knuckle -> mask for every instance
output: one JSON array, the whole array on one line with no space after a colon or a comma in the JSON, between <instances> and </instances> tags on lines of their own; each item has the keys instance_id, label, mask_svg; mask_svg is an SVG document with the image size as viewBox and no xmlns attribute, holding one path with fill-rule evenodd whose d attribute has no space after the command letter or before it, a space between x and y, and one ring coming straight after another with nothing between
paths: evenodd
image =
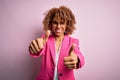
<instances>
[{"instance_id":1,"label":"knuckle","mask_svg":"<svg viewBox=\"0 0 120 80\"><path fill-rule=\"evenodd\" d=\"M76 64L72 65L75 67L73 68L76 68Z\"/></svg>"},{"instance_id":2,"label":"knuckle","mask_svg":"<svg viewBox=\"0 0 120 80\"><path fill-rule=\"evenodd\" d=\"M36 41L41 41L41 38L37 38Z\"/></svg>"},{"instance_id":3,"label":"knuckle","mask_svg":"<svg viewBox=\"0 0 120 80\"><path fill-rule=\"evenodd\" d=\"M34 45L30 44L30 48L33 48L33 46Z\"/></svg>"},{"instance_id":4,"label":"knuckle","mask_svg":"<svg viewBox=\"0 0 120 80\"><path fill-rule=\"evenodd\" d=\"M65 65L68 65L66 64L68 63L64 62Z\"/></svg>"},{"instance_id":5,"label":"knuckle","mask_svg":"<svg viewBox=\"0 0 120 80\"><path fill-rule=\"evenodd\" d=\"M38 44L39 43L43 42L43 38L38 38L40 39L37 39Z\"/></svg>"},{"instance_id":6,"label":"knuckle","mask_svg":"<svg viewBox=\"0 0 120 80\"><path fill-rule=\"evenodd\" d=\"M64 61L68 60L67 59L67 57L64 57Z\"/></svg>"},{"instance_id":7,"label":"knuckle","mask_svg":"<svg viewBox=\"0 0 120 80\"><path fill-rule=\"evenodd\" d=\"M70 59L74 61L74 57L70 57L72 58Z\"/></svg>"},{"instance_id":8,"label":"knuckle","mask_svg":"<svg viewBox=\"0 0 120 80\"><path fill-rule=\"evenodd\" d=\"M74 66L76 63L76 61L73 61Z\"/></svg>"},{"instance_id":9,"label":"knuckle","mask_svg":"<svg viewBox=\"0 0 120 80\"><path fill-rule=\"evenodd\" d=\"M41 49L37 49L37 52L41 51L39 50Z\"/></svg>"},{"instance_id":10,"label":"knuckle","mask_svg":"<svg viewBox=\"0 0 120 80\"><path fill-rule=\"evenodd\" d=\"M35 41L36 40L32 40L33 44Z\"/></svg>"},{"instance_id":11,"label":"knuckle","mask_svg":"<svg viewBox=\"0 0 120 80\"><path fill-rule=\"evenodd\" d=\"M32 44L35 44L36 41L34 40L33 39Z\"/></svg>"}]
</instances>

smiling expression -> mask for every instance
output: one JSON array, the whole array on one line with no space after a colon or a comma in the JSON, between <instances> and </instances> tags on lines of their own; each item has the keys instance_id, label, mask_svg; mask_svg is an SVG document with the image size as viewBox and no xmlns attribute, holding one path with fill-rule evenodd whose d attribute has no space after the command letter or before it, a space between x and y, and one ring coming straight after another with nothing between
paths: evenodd
<instances>
[{"instance_id":1,"label":"smiling expression","mask_svg":"<svg viewBox=\"0 0 120 80\"><path fill-rule=\"evenodd\" d=\"M66 21L62 19L58 18L57 20L55 19L53 19L52 24L52 32L55 34L53 35L60 36L64 35L64 34L66 30Z\"/></svg>"}]
</instances>

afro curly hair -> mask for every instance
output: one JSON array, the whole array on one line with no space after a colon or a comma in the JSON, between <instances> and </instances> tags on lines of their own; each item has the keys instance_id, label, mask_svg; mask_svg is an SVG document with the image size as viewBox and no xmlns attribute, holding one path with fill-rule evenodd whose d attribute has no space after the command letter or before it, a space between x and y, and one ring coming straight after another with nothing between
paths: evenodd
<instances>
[{"instance_id":1,"label":"afro curly hair","mask_svg":"<svg viewBox=\"0 0 120 80\"><path fill-rule=\"evenodd\" d=\"M76 22L75 17L71 10L65 6L61 6L58 8L53 8L48 11L44 19L43 20L43 27L45 31L49 29L50 31L51 29L51 27L53 19L56 19L56 22L59 16L60 20L64 20L66 23L66 29L65 34L69 35L73 33L73 32L76 28L75 29L75 24Z\"/></svg>"}]
</instances>

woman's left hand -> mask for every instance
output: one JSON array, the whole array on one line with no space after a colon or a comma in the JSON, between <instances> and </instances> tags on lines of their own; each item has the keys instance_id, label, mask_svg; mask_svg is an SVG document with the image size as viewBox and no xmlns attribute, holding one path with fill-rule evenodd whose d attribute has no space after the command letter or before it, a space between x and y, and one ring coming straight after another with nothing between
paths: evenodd
<instances>
[{"instance_id":1,"label":"woman's left hand","mask_svg":"<svg viewBox=\"0 0 120 80\"><path fill-rule=\"evenodd\" d=\"M64 62L65 66L69 69L76 69L77 68L78 58L76 54L74 53L74 49L76 45L74 44L73 44L69 52L69 56L68 57L64 57Z\"/></svg>"}]
</instances>

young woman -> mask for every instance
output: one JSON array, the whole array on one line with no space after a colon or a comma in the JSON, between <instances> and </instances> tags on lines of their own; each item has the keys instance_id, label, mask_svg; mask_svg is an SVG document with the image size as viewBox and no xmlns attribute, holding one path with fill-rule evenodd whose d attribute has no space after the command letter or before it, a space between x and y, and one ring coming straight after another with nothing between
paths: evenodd
<instances>
[{"instance_id":1,"label":"young woman","mask_svg":"<svg viewBox=\"0 0 120 80\"><path fill-rule=\"evenodd\" d=\"M42 59L41 68L36 80L75 80L73 70L76 69L81 68L84 64L84 58L80 51L79 46L79 40L71 37L68 35L71 35L75 29L75 17L71 10L68 8L64 6L60 6L59 8L53 8L49 10L45 17L43 21L44 27L44 29L46 33L42 37L38 38L37 39L32 41L29 47L30 55L35 58L42 56Z\"/></svg>"}]
</instances>

